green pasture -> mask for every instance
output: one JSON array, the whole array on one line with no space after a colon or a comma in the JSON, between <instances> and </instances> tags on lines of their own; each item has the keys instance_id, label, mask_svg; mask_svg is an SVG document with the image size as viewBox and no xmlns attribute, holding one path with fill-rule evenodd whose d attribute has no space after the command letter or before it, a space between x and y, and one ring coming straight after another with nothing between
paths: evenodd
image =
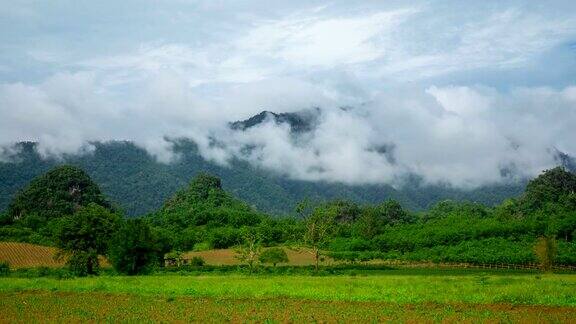
<instances>
[{"instance_id":1,"label":"green pasture","mask_svg":"<svg viewBox=\"0 0 576 324\"><path fill-rule=\"evenodd\" d=\"M576 306L576 274L557 274L473 272L469 274L448 271L443 275L436 273L426 274L426 271L413 271L405 270L397 273L370 275L346 275L310 276L306 275L276 276L260 276L236 274L224 275L187 275L169 274L142 276L105 276L67 279L45 278L0 278L0 294L25 291L71 292L96 292L120 294L224 298L247 299L286 298L325 301L368 301L406 304L427 303L465 303L482 304L505 303L520 305Z\"/></svg>"}]
</instances>

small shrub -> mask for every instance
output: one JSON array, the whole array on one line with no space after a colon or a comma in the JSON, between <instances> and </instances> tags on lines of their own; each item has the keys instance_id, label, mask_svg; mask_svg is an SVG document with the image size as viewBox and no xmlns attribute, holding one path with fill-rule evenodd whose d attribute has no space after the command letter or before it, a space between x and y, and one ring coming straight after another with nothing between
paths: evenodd
<instances>
[{"instance_id":1,"label":"small shrub","mask_svg":"<svg viewBox=\"0 0 576 324\"><path fill-rule=\"evenodd\" d=\"M1 263L0 261L0 276L4 276L9 274L10 272L10 266L8 262L6 262L2 261Z\"/></svg>"},{"instance_id":2,"label":"small shrub","mask_svg":"<svg viewBox=\"0 0 576 324\"><path fill-rule=\"evenodd\" d=\"M181 266L183 262L182 253L183 252L177 251L172 251L168 253L167 253L164 258L165 262L169 265L177 266Z\"/></svg>"},{"instance_id":3,"label":"small shrub","mask_svg":"<svg viewBox=\"0 0 576 324\"><path fill-rule=\"evenodd\" d=\"M212 249L212 247L210 243L208 242L200 242L202 243L198 243L194 244L193 249L193 251L198 252L202 251L206 251Z\"/></svg>"},{"instance_id":4,"label":"small shrub","mask_svg":"<svg viewBox=\"0 0 576 324\"><path fill-rule=\"evenodd\" d=\"M45 266L42 266L37 268L37 272L39 277L43 277L49 275L51 273L51 269Z\"/></svg>"},{"instance_id":5,"label":"small shrub","mask_svg":"<svg viewBox=\"0 0 576 324\"><path fill-rule=\"evenodd\" d=\"M556 241L554 237L540 237L537 241L536 245L534 247L534 252L539 260L540 266L542 271L550 271L554 264L556 258L557 252L557 245Z\"/></svg>"},{"instance_id":6,"label":"small shrub","mask_svg":"<svg viewBox=\"0 0 576 324\"><path fill-rule=\"evenodd\" d=\"M205 261L202 257L198 256L194 256L190 261L190 265L192 266L201 267L205 265Z\"/></svg>"},{"instance_id":7,"label":"small shrub","mask_svg":"<svg viewBox=\"0 0 576 324\"><path fill-rule=\"evenodd\" d=\"M56 274L56 278L59 279L70 279L74 278L74 276L71 272L66 269L61 270L63 271L58 271Z\"/></svg>"},{"instance_id":8,"label":"small shrub","mask_svg":"<svg viewBox=\"0 0 576 324\"><path fill-rule=\"evenodd\" d=\"M288 257L285 251L281 248L271 248L264 250L259 257L259 261L263 263L266 263L273 264L274 268L278 263L288 263L289 261Z\"/></svg>"}]
</instances>

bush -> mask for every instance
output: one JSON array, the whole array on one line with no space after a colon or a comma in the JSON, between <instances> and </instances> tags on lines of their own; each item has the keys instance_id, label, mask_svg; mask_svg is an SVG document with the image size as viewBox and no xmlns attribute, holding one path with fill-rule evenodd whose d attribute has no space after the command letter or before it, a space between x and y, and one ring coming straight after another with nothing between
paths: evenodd
<instances>
[{"instance_id":1,"label":"bush","mask_svg":"<svg viewBox=\"0 0 576 324\"><path fill-rule=\"evenodd\" d=\"M210 235L210 242L213 247L217 249L223 249L231 247L238 244L241 240L240 239L240 234L238 229L230 227L218 227L220 228L215 228L211 230Z\"/></svg>"},{"instance_id":2,"label":"bush","mask_svg":"<svg viewBox=\"0 0 576 324\"><path fill-rule=\"evenodd\" d=\"M38 276L42 277L49 276L47 275L51 274L51 269L45 266L41 266L37 268L37 272Z\"/></svg>"},{"instance_id":3,"label":"bush","mask_svg":"<svg viewBox=\"0 0 576 324\"><path fill-rule=\"evenodd\" d=\"M175 266L179 266L181 265L183 260L182 256L182 252L178 251L172 251L164 255L164 261L169 265Z\"/></svg>"},{"instance_id":4,"label":"bush","mask_svg":"<svg viewBox=\"0 0 576 324\"><path fill-rule=\"evenodd\" d=\"M534 247L534 252L538 259L540 266L543 271L547 271L551 270L551 269L554 264L557 254L557 245L556 241L554 237L539 237Z\"/></svg>"},{"instance_id":5,"label":"bush","mask_svg":"<svg viewBox=\"0 0 576 324\"><path fill-rule=\"evenodd\" d=\"M205 261L202 257L198 256L194 256L190 261L190 263L188 263L192 266L199 267L201 267L205 265Z\"/></svg>"},{"instance_id":6,"label":"bush","mask_svg":"<svg viewBox=\"0 0 576 324\"><path fill-rule=\"evenodd\" d=\"M1 276L8 275L10 272L10 266L8 262L3 261L1 262L0 263L0 274Z\"/></svg>"},{"instance_id":7,"label":"bush","mask_svg":"<svg viewBox=\"0 0 576 324\"><path fill-rule=\"evenodd\" d=\"M365 240L361 238L334 238L330 244L329 249L332 251L364 251L373 250L371 242Z\"/></svg>"},{"instance_id":8,"label":"bush","mask_svg":"<svg viewBox=\"0 0 576 324\"><path fill-rule=\"evenodd\" d=\"M15 226L2 226L0 229L0 241L28 242L29 241L29 237L34 234L33 230L28 228L23 228Z\"/></svg>"},{"instance_id":9,"label":"bush","mask_svg":"<svg viewBox=\"0 0 576 324\"><path fill-rule=\"evenodd\" d=\"M566 242L562 241L558 241L558 254L556 258L556 263L564 265L576 265L576 243Z\"/></svg>"},{"instance_id":10,"label":"bush","mask_svg":"<svg viewBox=\"0 0 576 324\"><path fill-rule=\"evenodd\" d=\"M265 263L273 264L274 268L278 263L285 263L289 262L288 256L284 250L285 249L279 248L270 248L263 251L260 256L259 259L260 262Z\"/></svg>"},{"instance_id":11,"label":"bush","mask_svg":"<svg viewBox=\"0 0 576 324\"><path fill-rule=\"evenodd\" d=\"M410 261L454 262L463 262L476 264L487 263L493 264L497 263L520 264L535 262L536 258L532 251L533 240L512 241L502 238L489 238L482 240L477 240L463 241L456 245L440 245L428 248L422 248L409 252L400 253L399 251L391 251L386 253L380 258L387 259L398 259Z\"/></svg>"},{"instance_id":12,"label":"bush","mask_svg":"<svg viewBox=\"0 0 576 324\"><path fill-rule=\"evenodd\" d=\"M337 252L332 252L328 253L328 256L336 261L344 261L352 263L358 260L359 256L359 253L354 251L339 251Z\"/></svg>"},{"instance_id":13,"label":"bush","mask_svg":"<svg viewBox=\"0 0 576 324\"><path fill-rule=\"evenodd\" d=\"M211 250L212 248L211 244L208 242L200 242L202 243L198 243L194 244L193 249L195 252Z\"/></svg>"},{"instance_id":14,"label":"bush","mask_svg":"<svg viewBox=\"0 0 576 324\"><path fill-rule=\"evenodd\" d=\"M50 277L60 279L67 279L75 277L75 273L71 272L68 268L53 268L42 266L41 267L29 268L21 268L10 271L10 276L18 278L31 278Z\"/></svg>"},{"instance_id":15,"label":"bush","mask_svg":"<svg viewBox=\"0 0 576 324\"><path fill-rule=\"evenodd\" d=\"M97 274L100 268L98 258L98 254L92 251L88 252L80 251L72 254L68 257L67 264L71 272L78 276L85 276L90 275Z\"/></svg>"}]
</instances>

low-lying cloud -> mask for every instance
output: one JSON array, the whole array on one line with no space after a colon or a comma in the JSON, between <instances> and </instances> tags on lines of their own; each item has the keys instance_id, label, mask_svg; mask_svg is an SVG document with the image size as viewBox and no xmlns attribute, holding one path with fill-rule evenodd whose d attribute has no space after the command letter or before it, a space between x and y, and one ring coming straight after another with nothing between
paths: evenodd
<instances>
[{"instance_id":1,"label":"low-lying cloud","mask_svg":"<svg viewBox=\"0 0 576 324\"><path fill-rule=\"evenodd\" d=\"M472 186L506 180L502 175L502 170L512 170L515 176L531 176L548 167L555 165L557 152L576 154L576 86L557 90L549 88L516 88L503 93L492 88L457 86L399 89L381 92L361 104L343 107L330 98L322 95L322 89L308 84L284 80L271 80L269 85L263 83L259 86L270 91L257 100L266 101L265 96L280 96L290 104L278 105L286 110L320 107L321 112L314 130L294 137L288 124L276 124L271 120L243 131L229 129L228 122L249 117L260 109L276 110L272 103L245 110L244 116L233 108L235 98L247 106L250 101L240 95L237 89L229 90L236 94L224 105L221 100L205 100L188 91L185 83L177 78L154 79L148 91L134 91L143 95L126 102L98 87L91 75L60 75L37 86L13 84L0 86L1 136L4 147L19 140L39 141L39 151L45 156L83 151L90 141L131 140L145 148L160 160L169 163L173 157L169 138L190 138L197 142L204 157L225 165L232 158L245 159L256 165L297 179L335 181L350 183L398 183L404 175L419 174L428 182L445 182L460 186ZM278 87L274 82L293 84L299 90L292 99L284 87ZM253 147L249 155L245 147ZM215 139L220 145L211 145Z\"/></svg>"},{"instance_id":2,"label":"low-lying cloud","mask_svg":"<svg viewBox=\"0 0 576 324\"><path fill-rule=\"evenodd\" d=\"M62 22L36 8L11 6L0 15L12 19L27 37L38 38L39 50L6 36L6 54L0 54L0 147L9 148L18 141L37 141L39 151L43 156L71 153L89 154L92 141L129 140L144 148L162 162L169 163L175 159L170 138L190 138L196 142L204 158L226 165L235 157L294 179L351 183L382 183L401 184L404 176L418 174L428 183L446 183L465 188L533 175L556 164L558 152L576 156L576 85L571 77L575 71L576 10L570 11L571 3L560 1L543 9L504 2L498 7L478 6L461 14L453 13L462 5L449 1L434 6L426 2L406 6L352 5L347 2L330 4L316 3L270 8L255 5L230 8L201 3L191 11L178 12L167 7L166 16L141 8L142 27L152 18L162 21L168 30L143 41L141 35L116 33L120 26L103 24L99 17L86 16L86 22L110 33L105 53L93 49L95 40L86 35L86 48L71 49L67 42L75 36L60 35L62 47L42 42L54 36L40 33L34 28ZM314 130L295 136L288 125L270 121L244 131L232 130L227 123L248 118L262 111L293 112L321 108ZM175 31L186 26L199 32L188 41ZM186 19L193 11L197 20ZM23 52L27 59L15 59ZM12 151L5 149L4 159Z\"/></svg>"}]
</instances>

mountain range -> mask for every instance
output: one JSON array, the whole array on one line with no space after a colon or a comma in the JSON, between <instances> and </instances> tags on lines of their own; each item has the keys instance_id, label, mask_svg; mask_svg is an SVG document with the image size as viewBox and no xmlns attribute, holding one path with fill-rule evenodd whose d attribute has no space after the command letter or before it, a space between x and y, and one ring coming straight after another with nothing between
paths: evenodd
<instances>
[{"instance_id":1,"label":"mountain range","mask_svg":"<svg viewBox=\"0 0 576 324\"><path fill-rule=\"evenodd\" d=\"M207 160L201 156L195 143L188 139L173 140L173 150L180 157L171 163L160 163L145 150L128 141L94 142L94 152L76 155L64 155L57 158L41 157L34 142L24 142L16 144L16 152L6 161L0 162L0 210L5 210L15 193L35 177L60 164L71 164L81 167L98 183L104 193L128 216L142 215L160 208L165 200L189 182L191 178L200 172L209 172L221 178L224 189L260 210L279 215L291 213L296 203L305 198L314 200L349 199L361 203L372 203L394 198L409 210L422 210L441 200L468 200L491 205L497 204L507 198L519 195L523 190L527 180L519 180L507 183L488 185L469 190L455 188L449 185L426 185L416 176L406 180L402 188L384 184L351 185L335 182L293 180L267 170L256 167L241 159L233 159L226 167ZM320 113L318 109L292 113L276 113L264 111L248 119L229 123L230 128L236 131L243 131L269 121L279 124L285 124L295 136L312 130ZM576 165L575 160L566 154L558 153L558 163L572 170ZM392 160L389 148L377 148Z\"/></svg>"}]
</instances>

